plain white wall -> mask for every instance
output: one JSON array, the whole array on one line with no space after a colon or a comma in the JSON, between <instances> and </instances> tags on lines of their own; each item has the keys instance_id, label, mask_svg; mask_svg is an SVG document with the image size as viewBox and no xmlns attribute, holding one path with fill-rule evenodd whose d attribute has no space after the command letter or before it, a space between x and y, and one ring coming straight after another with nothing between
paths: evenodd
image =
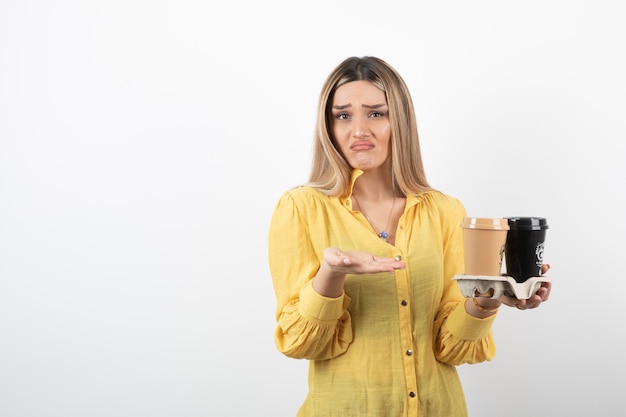
<instances>
[{"instance_id":1,"label":"plain white wall","mask_svg":"<svg viewBox=\"0 0 626 417\"><path fill-rule=\"evenodd\" d=\"M294 416L306 392L306 362L285 358L273 348L274 298L266 260L266 233L274 204L282 191L307 179L317 96L327 72L349 55L377 55L394 65L409 83L416 106L427 175L434 186L462 199L471 216L537 215L547 217L550 226L545 252L554 284L552 300L537 311L502 310L494 328L499 353L491 363L460 367L471 416L621 416L622 390L618 381L626 370L622 357L625 348L622 265L624 247L626 92L623 44L626 34L616 0L466 1L235 2L118 0L86 1L4 0L0 5L0 415L9 417L62 416Z\"/></svg>"}]
</instances>

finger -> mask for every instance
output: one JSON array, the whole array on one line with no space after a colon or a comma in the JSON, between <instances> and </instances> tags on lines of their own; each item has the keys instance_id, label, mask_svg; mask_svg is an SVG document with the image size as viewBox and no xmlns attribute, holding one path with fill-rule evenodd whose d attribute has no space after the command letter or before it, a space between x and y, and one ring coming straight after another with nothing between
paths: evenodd
<instances>
[{"instance_id":1,"label":"finger","mask_svg":"<svg viewBox=\"0 0 626 417\"><path fill-rule=\"evenodd\" d=\"M534 309L538 307L542 304L542 301L540 300L527 300L527 302L524 306L523 309Z\"/></svg>"},{"instance_id":2,"label":"finger","mask_svg":"<svg viewBox=\"0 0 626 417\"><path fill-rule=\"evenodd\" d=\"M539 288L533 296L535 296L539 297L540 300L545 300L543 299L547 296L548 292L547 288L546 288L542 286L542 287Z\"/></svg>"},{"instance_id":3,"label":"finger","mask_svg":"<svg viewBox=\"0 0 626 417\"><path fill-rule=\"evenodd\" d=\"M337 248L329 247L324 250L324 258L327 259L338 259L344 254L341 250Z\"/></svg>"},{"instance_id":4,"label":"finger","mask_svg":"<svg viewBox=\"0 0 626 417\"><path fill-rule=\"evenodd\" d=\"M550 264L542 264L541 269L541 274L543 275L547 273L550 268Z\"/></svg>"},{"instance_id":5,"label":"finger","mask_svg":"<svg viewBox=\"0 0 626 417\"><path fill-rule=\"evenodd\" d=\"M339 267L352 264L352 261L350 257L340 249L332 247L330 247L324 250L324 260L328 265L332 266Z\"/></svg>"},{"instance_id":6,"label":"finger","mask_svg":"<svg viewBox=\"0 0 626 417\"><path fill-rule=\"evenodd\" d=\"M374 261L382 264L386 264L392 266L396 269L404 268L406 265L405 263L401 261L396 258L384 258L374 257Z\"/></svg>"},{"instance_id":7,"label":"finger","mask_svg":"<svg viewBox=\"0 0 626 417\"><path fill-rule=\"evenodd\" d=\"M548 301L551 291L551 282L544 282L540 288L537 293L539 294L543 302Z\"/></svg>"},{"instance_id":8,"label":"finger","mask_svg":"<svg viewBox=\"0 0 626 417\"><path fill-rule=\"evenodd\" d=\"M547 301L549 293L548 289L542 286L537 292L529 298L525 300L518 300L516 307L521 310L534 309L540 306L543 302Z\"/></svg>"},{"instance_id":9,"label":"finger","mask_svg":"<svg viewBox=\"0 0 626 417\"><path fill-rule=\"evenodd\" d=\"M506 305L510 307L516 307L519 303L520 305L520 301L526 301L524 300L520 300L514 297L504 295L500 297L499 296L499 301Z\"/></svg>"},{"instance_id":10,"label":"finger","mask_svg":"<svg viewBox=\"0 0 626 417\"><path fill-rule=\"evenodd\" d=\"M380 257L374 255L372 258L374 262L383 263L391 263L391 261L396 261L392 258Z\"/></svg>"},{"instance_id":11,"label":"finger","mask_svg":"<svg viewBox=\"0 0 626 417\"><path fill-rule=\"evenodd\" d=\"M392 263L384 262L381 260L374 259L374 255L368 258L365 258L362 256L353 257L346 258L350 260L350 264L346 264L346 266L350 265L351 273L370 273L389 272L393 272L397 269L401 268L403 266Z\"/></svg>"}]
</instances>

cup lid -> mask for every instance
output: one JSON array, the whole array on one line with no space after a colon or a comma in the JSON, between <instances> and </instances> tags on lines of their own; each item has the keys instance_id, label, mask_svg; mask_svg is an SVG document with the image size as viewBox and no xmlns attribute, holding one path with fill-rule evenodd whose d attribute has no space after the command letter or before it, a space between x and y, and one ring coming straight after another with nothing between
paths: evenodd
<instances>
[{"instance_id":1,"label":"cup lid","mask_svg":"<svg viewBox=\"0 0 626 417\"><path fill-rule=\"evenodd\" d=\"M541 230L548 229L548 225L546 219L542 217L508 217L506 218L511 229L520 230Z\"/></svg>"},{"instance_id":2,"label":"cup lid","mask_svg":"<svg viewBox=\"0 0 626 417\"><path fill-rule=\"evenodd\" d=\"M464 228L473 229L496 230L509 230L510 228L509 224L507 220L503 218L493 218L471 217L465 217L462 222L461 226Z\"/></svg>"}]
</instances>

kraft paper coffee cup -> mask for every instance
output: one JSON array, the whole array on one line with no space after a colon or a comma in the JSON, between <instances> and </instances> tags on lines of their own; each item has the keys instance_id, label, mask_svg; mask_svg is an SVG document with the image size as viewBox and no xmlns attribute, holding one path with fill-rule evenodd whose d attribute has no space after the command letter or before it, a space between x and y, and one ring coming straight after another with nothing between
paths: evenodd
<instances>
[{"instance_id":1,"label":"kraft paper coffee cup","mask_svg":"<svg viewBox=\"0 0 626 417\"><path fill-rule=\"evenodd\" d=\"M462 222L464 246L465 275L501 276L503 258L509 225L507 219L497 218L465 217Z\"/></svg>"},{"instance_id":2,"label":"kraft paper coffee cup","mask_svg":"<svg viewBox=\"0 0 626 417\"><path fill-rule=\"evenodd\" d=\"M541 276L541 267L543 263L544 246L548 225L546 219L542 217L506 217L510 228L507 238L505 252L506 274L514 278L516 282L522 283L532 277L537 277Z\"/></svg>"}]
</instances>

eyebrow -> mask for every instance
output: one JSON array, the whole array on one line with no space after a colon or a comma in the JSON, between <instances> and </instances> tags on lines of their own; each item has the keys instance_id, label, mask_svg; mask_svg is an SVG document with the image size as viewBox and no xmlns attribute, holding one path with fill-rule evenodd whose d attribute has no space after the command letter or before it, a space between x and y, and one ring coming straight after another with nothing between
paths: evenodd
<instances>
[{"instance_id":1,"label":"eyebrow","mask_svg":"<svg viewBox=\"0 0 626 417\"><path fill-rule=\"evenodd\" d=\"M370 109L378 109L387 105L386 103L381 103L379 104L370 105L366 104L362 105L362 107ZM333 109L341 110L352 107L352 104L347 104L343 105L333 105Z\"/></svg>"}]
</instances>

